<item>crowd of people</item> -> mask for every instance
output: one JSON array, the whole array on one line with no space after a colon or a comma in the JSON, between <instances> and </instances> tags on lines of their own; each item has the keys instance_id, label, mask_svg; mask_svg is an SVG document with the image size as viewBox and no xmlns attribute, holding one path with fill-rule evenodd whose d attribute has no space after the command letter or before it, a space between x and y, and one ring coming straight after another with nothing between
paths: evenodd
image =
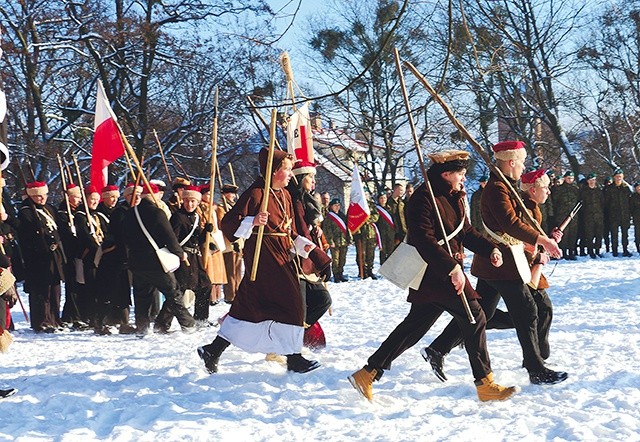
<instances>
[{"instance_id":1,"label":"crowd of people","mask_svg":"<svg viewBox=\"0 0 640 442\"><path fill-rule=\"evenodd\" d=\"M570 171L560 180L540 169L523 174L526 153L522 142L502 142L494 146L497 167L505 177L483 176L480 189L471 196L469 209L464 189L469 153L462 151L446 151L430 155L429 186L423 183L415 189L400 183L368 200L370 215L359 229L351 233L340 199L315 190L315 164L297 161L287 152L262 150L259 155L260 177L236 200L239 188L231 183L221 186L221 202L213 201L210 185L195 186L185 176L173 180L171 197L164 201L165 183L158 180L129 183L122 192L113 184L100 189L67 183L59 206L50 205L47 183L35 181L26 184L23 201L15 212L6 203L1 213L0 339L13 329L10 309L16 302L15 280L5 284L2 276L15 275L29 297L30 327L37 333L92 329L98 335L169 333L174 317L184 333L219 324L209 321L209 307L223 301L231 305L213 341L196 349L208 373L217 373L223 351L232 344L242 350L267 354L267 359L282 362L291 372L304 373L320 367L320 363L302 356L302 347L317 348L327 344L319 321L332 305L327 280L341 283L350 280L344 271L348 245L355 244L359 278L379 278L373 271L376 247L382 265L402 241L414 247L428 266L419 287L409 290L410 312L361 369L348 378L356 389L369 400L373 397L372 384L391 368L392 361L420 340L445 310L454 318L439 337L420 352L440 380L445 382L444 357L462 341L468 355L480 400L502 400L514 395L516 388L499 386L493 378L485 332L487 328L514 328L522 348L523 364L533 384L552 384L566 380L569 374L547 368L552 309L542 268L550 259L576 259L576 255L602 256L602 239L607 251L619 256L619 234L623 256L631 256L627 235L632 220L636 224L635 249L640 254L640 182L631 191L621 170L616 170L610 183L600 188L593 173L578 188ZM463 271L464 247L474 251L471 274L479 279L474 289ZM575 221L563 222L580 201L582 206ZM509 312L495 309L502 297ZM509 186L519 190L520 205ZM13 389L0 391L0 396L13 394ZM133 305L134 319L128 318Z\"/></svg>"}]
</instances>

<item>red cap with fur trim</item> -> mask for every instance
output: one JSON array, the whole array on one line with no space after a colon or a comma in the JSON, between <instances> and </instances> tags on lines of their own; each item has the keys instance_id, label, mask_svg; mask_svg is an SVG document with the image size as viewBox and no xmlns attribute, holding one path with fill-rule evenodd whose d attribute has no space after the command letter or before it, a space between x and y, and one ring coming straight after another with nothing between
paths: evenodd
<instances>
[{"instance_id":1,"label":"red cap with fur trim","mask_svg":"<svg viewBox=\"0 0 640 442\"><path fill-rule=\"evenodd\" d=\"M67 185L67 194L70 196L74 196L78 198L81 197L81 192L80 187L73 183L71 183Z\"/></svg>"},{"instance_id":2,"label":"red cap with fur trim","mask_svg":"<svg viewBox=\"0 0 640 442\"><path fill-rule=\"evenodd\" d=\"M89 196L94 193L100 195L100 192L96 186L92 185L85 187L85 195L88 196Z\"/></svg>"},{"instance_id":3,"label":"red cap with fur trim","mask_svg":"<svg viewBox=\"0 0 640 442\"><path fill-rule=\"evenodd\" d=\"M191 198L196 199L199 201L202 199L202 194L199 186L191 185L186 185L183 189L182 196L181 196L183 200Z\"/></svg>"},{"instance_id":4,"label":"red cap with fur trim","mask_svg":"<svg viewBox=\"0 0 640 442\"><path fill-rule=\"evenodd\" d=\"M122 194L126 197L131 195L135 191L139 192L137 193L142 193L143 190L142 186L137 186L133 183L128 183L125 188Z\"/></svg>"},{"instance_id":5,"label":"red cap with fur trim","mask_svg":"<svg viewBox=\"0 0 640 442\"><path fill-rule=\"evenodd\" d=\"M33 182L27 183L26 188L26 192L28 196L36 196L40 195L40 196L48 194L48 185L44 182L35 181Z\"/></svg>"},{"instance_id":6,"label":"red cap with fur trim","mask_svg":"<svg viewBox=\"0 0 640 442\"><path fill-rule=\"evenodd\" d=\"M112 185L106 185L102 190L102 198L105 198L111 196L119 197L120 195L119 189L118 186Z\"/></svg>"},{"instance_id":7,"label":"red cap with fur trim","mask_svg":"<svg viewBox=\"0 0 640 442\"><path fill-rule=\"evenodd\" d=\"M534 187L544 187L550 185L550 179L545 170L543 169L539 169L523 174L521 177L521 183L520 188L524 191Z\"/></svg>"},{"instance_id":8,"label":"red cap with fur trim","mask_svg":"<svg viewBox=\"0 0 640 442\"><path fill-rule=\"evenodd\" d=\"M149 183L149 186L143 186L143 189L142 194L147 195L151 194L149 188L153 194L155 194L159 192L159 190L158 186L152 183Z\"/></svg>"},{"instance_id":9,"label":"red cap with fur trim","mask_svg":"<svg viewBox=\"0 0 640 442\"><path fill-rule=\"evenodd\" d=\"M506 161L513 160L524 160L527 154L525 147L525 143L521 141L502 141L492 146L494 153L494 157L498 160Z\"/></svg>"}]
</instances>

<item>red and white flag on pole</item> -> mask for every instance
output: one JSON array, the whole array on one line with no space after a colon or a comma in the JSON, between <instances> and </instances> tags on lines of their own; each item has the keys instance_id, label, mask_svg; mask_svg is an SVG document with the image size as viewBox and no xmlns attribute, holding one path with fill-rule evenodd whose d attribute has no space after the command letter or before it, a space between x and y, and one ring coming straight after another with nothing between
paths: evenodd
<instances>
[{"instance_id":1,"label":"red and white flag on pole","mask_svg":"<svg viewBox=\"0 0 640 442\"><path fill-rule=\"evenodd\" d=\"M287 126L287 152L293 155L296 161L306 161L313 162L313 139L309 111L309 104L307 103L297 109L289 119Z\"/></svg>"},{"instance_id":2,"label":"red and white flag on pole","mask_svg":"<svg viewBox=\"0 0 640 442\"><path fill-rule=\"evenodd\" d=\"M350 196L350 203L347 214L348 226L349 229L352 233L356 231L366 222L370 215L370 211L368 203L366 199L363 185L358 171L357 164L354 164L354 168L352 176L352 182Z\"/></svg>"},{"instance_id":3,"label":"red and white flag on pole","mask_svg":"<svg viewBox=\"0 0 640 442\"><path fill-rule=\"evenodd\" d=\"M91 185L101 190L108 182L108 165L112 163L124 154L125 147L117 125L117 119L111 108L102 84L99 80L96 102L94 126L94 136L92 149L91 170Z\"/></svg>"}]
</instances>

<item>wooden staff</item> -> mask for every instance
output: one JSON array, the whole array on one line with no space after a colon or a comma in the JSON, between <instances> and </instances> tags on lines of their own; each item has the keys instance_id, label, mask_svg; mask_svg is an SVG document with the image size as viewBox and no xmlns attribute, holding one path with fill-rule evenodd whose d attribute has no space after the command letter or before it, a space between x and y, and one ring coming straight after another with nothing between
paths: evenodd
<instances>
[{"instance_id":1,"label":"wooden staff","mask_svg":"<svg viewBox=\"0 0 640 442\"><path fill-rule=\"evenodd\" d=\"M163 150L162 146L158 137L156 130L154 128L153 132L161 155L161 157L169 182L172 182L172 180L166 160Z\"/></svg>"},{"instance_id":2,"label":"wooden staff","mask_svg":"<svg viewBox=\"0 0 640 442\"><path fill-rule=\"evenodd\" d=\"M134 170L130 159L128 154L126 150L125 149L124 155L130 172L133 180L135 181L137 178L137 176Z\"/></svg>"},{"instance_id":3,"label":"wooden staff","mask_svg":"<svg viewBox=\"0 0 640 442\"><path fill-rule=\"evenodd\" d=\"M292 101L292 108L295 113L296 110L295 98L293 86L294 82L292 69L289 56L287 52L283 52L280 57L281 66L284 72L286 79L288 92Z\"/></svg>"},{"instance_id":4,"label":"wooden staff","mask_svg":"<svg viewBox=\"0 0 640 442\"><path fill-rule=\"evenodd\" d=\"M427 172L424 162L418 137L411 111L411 108L402 70L399 54L397 48L394 48L394 56L402 92L412 135L422 175L432 202L434 209L447 251L452 258L453 255L449 241L447 239L447 232L445 228ZM476 322L469 305L463 288L459 295L468 318L471 324L475 324Z\"/></svg>"},{"instance_id":5,"label":"wooden staff","mask_svg":"<svg viewBox=\"0 0 640 442\"><path fill-rule=\"evenodd\" d=\"M506 185L521 210L522 215L531 226L536 229L541 236L548 237L544 231L535 220L524 204L520 195L503 173L491 160L482 147L475 139L455 116L450 108L420 72L408 61L404 61L403 65L409 69L412 73L427 90L442 108L450 120L458 130L471 145L484 161L492 172Z\"/></svg>"},{"instance_id":6,"label":"wooden staff","mask_svg":"<svg viewBox=\"0 0 640 442\"><path fill-rule=\"evenodd\" d=\"M92 216L90 212L85 192L82 181L80 169L76 157L72 152L72 159L75 166L76 172L77 177L81 192L81 196L85 210L87 223L90 233L92 237L99 245L99 241L97 237L95 228L94 224L91 219Z\"/></svg>"},{"instance_id":7,"label":"wooden staff","mask_svg":"<svg viewBox=\"0 0 640 442\"><path fill-rule=\"evenodd\" d=\"M231 181L234 186L236 186L236 182L234 173L233 169L232 164L231 162L227 162L231 178Z\"/></svg>"},{"instance_id":8,"label":"wooden staff","mask_svg":"<svg viewBox=\"0 0 640 442\"><path fill-rule=\"evenodd\" d=\"M217 151L218 119L218 88L216 85L215 93L213 115L213 125L211 142L212 152L210 174L210 198L209 205L207 209L207 222L213 224L214 230L218 227L213 222L213 207L214 203L213 198L214 192L214 188L217 166ZM209 248L211 241L213 232L207 231L205 235L204 250L204 266L207 267L209 260L210 253Z\"/></svg>"},{"instance_id":9,"label":"wooden staff","mask_svg":"<svg viewBox=\"0 0 640 442\"><path fill-rule=\"evenodd\" d=\"M61 158L64 159L64 169L66 170L67 178L67 183L70 184L74 184L72 173L68 163L66 159L66 157Z\"/></svg>"},{"instance_id":10,"label":"wooden staff","mask_svg":"<svg viewBox=\"0 0 640 442\"><path fill-rule=\"evenodd\" d=\"M222 203L224 207L225 213L229 211L230 209L229 205L227 201L222 192L223 184L220 171L219 165L216 159L216 165L218 184L219 182L220 191L222 199ZM213 194L213 186L210 191L212 196Z\"/></svg>"},{"instance_id":11,"label":"wooden staff","mask_svg":"<svg viewBox=\"0 0 640 442\"><path fill-rule=\"evenodd\" d=\"M273 109L271 114L270 135L270 139L265 176L265 183L263 197L260 209L260 212L267 212L268 204L271 182L271 178L274 152L275 142L275 134L277 114L276 109ZM257 236L252 268L250 277L250 281L255 281L257 272L262 240L264 235L264 230L265 226L261 224L258 228Z\"/></svg>"},{"instance_id":12,"label":"wooden staff","mask_svg":"<svg viewBox=\"0 0 640 442\"><path fill-rule=\"evenodd\" d=\"M252 97L248 96L246 97L250 105L250 108L253 112L258 118L267 130L271 130L269 124L264 118L258 111L255 104L251 98ZM281 146L277 139L275 141L275 146L280 150L284 150ZM231 163L228 163L230 167L231 167Z\"/></svg>"},{"instance_id":13,"label":"wooden staff","mask_svg":"<svg viewBox=\"0 0 640 442\"><path fill-rule=\"evenodd\" d=\"M154 203L158 206L158 202L148 180L145 175L141 164L138 159L134 150L128 141L115 117L114 119L121 139L125 146L125 154L128 152L136 167L141 176L142 179L151 196Z\"/></svg>"},{"instance_id":14,"label":"wooden staff","mask_svg":"<svg viewBox=\"0 0 640 442\"><path fill-rule=\"evenodd\" d=\"M184 175L186 178L190 180L190 178L186 171L181 164L173 154L171 154L171 157L174 163L180 170Z\"/></svg>"},{"instance_id":15,"label":"wooden staff","mask_svg":"<svg viewBox=\"0 0 640 442\"><path fill-rule=\"evenodd\" d=\"M68 186L65 179L65 172L63 167L61 158L59 154L57 154L57 159L59 166L61 176L61 180L64 199L68 215L68 225L71 232L74 237L78 236L77 235L76 228L74 221L74 216L71 209L67 192Z\"/></svg>"}]
</instances>

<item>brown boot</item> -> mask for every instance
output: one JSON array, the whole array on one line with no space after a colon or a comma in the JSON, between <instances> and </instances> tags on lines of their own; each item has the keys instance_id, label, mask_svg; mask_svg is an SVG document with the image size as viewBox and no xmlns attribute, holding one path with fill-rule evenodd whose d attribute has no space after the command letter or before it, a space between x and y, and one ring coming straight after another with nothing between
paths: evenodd
<instances>
[{"instance_id":1,"label":"brown boot","mask_svg":"<svg viewBox=\"0 0 640 442\"><path fill-rule=\"evenodd\" d=\"M504 400L515 394L516 390L515 386L508 387L504 387L493 382L493 373L489 373L486 377L478 381L475 381L478 397L480 401Z\"/></svg>"},{"instance_id":2,"label":"brown boot","mask_svg":"<svg viewBox=\"0 0 640 442\"><path fill-rule=\"evenodd\" d=\"M376 378L378 371L373 367L370 372L366 367L364 367L357 371L350 376L348 378L353 387L357 390L366 398L371 401L373 396L372 387L372 383Z\"/></svg>"}]
</instances>

